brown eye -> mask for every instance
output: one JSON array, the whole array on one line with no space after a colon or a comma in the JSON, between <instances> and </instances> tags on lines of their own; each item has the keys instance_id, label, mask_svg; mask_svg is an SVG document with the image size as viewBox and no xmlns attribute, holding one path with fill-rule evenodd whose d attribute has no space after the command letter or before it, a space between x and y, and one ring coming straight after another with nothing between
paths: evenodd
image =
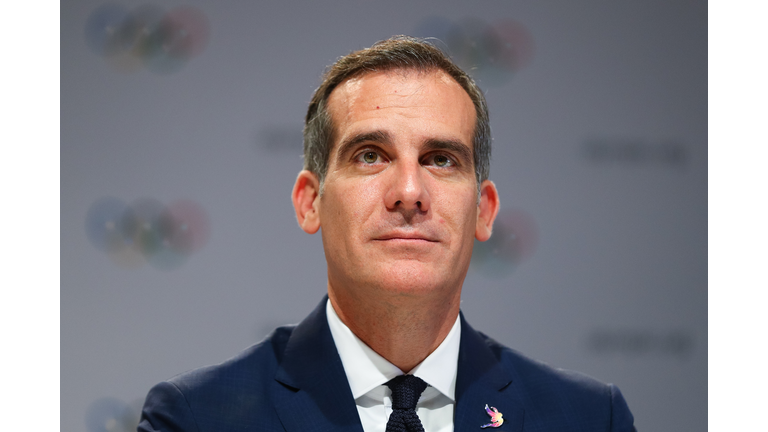
<instances>
[{"instance_id":1,"label":"brown eye","mask_svg":"<svg viewBox=\"0 0 768 432\"><path fill-rule=\"evenodd\" d=\"M436 155L434 158L434 162L436 166L442 167L446 166L449 162L449 160L446 156L440 155Z\"/></svg>"},{"instance_id":2,"label":"brown eye","mask_svg":"<svg viewBox=\"0 0 768 432\"><path fill-rule=\"evenodd\" d=\"M363 158L364 162L369 163L374 163L378 160L378 156L377 153L373 152L367 152L363 154Z\"/></svg>"}]
</instances>

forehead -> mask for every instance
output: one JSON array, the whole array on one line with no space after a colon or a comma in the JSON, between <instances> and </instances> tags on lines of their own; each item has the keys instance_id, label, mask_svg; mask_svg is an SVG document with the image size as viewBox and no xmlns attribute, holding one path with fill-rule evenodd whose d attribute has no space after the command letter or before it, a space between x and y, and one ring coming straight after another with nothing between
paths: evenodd
<instances>
[{"instance_id":1,"label":"forehead","mask_svg":"<svg viewBox=\"0 0 768 432\"><path fill-rule=\"evenodd\" d=\"M328 99L327 107L333 126L333 151L339 141L343 140L345 135L377 130L405 134L413 137L432 138L436 137L449 138L463 142L471 148L476 118L474 106L468 94L455 80L442 70L421 71L406 69L371 72L348 79L333 90Z\"/></svg>"}]
</instances>

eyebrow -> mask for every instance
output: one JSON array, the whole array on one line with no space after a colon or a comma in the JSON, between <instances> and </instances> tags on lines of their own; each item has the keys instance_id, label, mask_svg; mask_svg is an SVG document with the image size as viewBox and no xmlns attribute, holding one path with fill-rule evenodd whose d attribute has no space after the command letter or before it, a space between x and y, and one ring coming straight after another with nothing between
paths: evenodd
<instances>
[{"instance_id":1,"label":"eyebrow","mask_svg":"<svg viewBox=\"0 0 768 432\"><path fill-rule=\"evenodd\" d=\"M472 164L473 160L471 149L461 141L449 139L430 139L425 142L424 147L425 149L430 151L437 150L445 150L457 154L466 164Z\"/></svg>"},{"instance_id":2,"label":"eyebrow","mask_svg":"<svg viewBox=\"0 0 768 432\"><path fill-rule=\"evenodd\" d=\"M373 142L387 146L391 146L392 142L391 136L388 132L382 131L374 131L372 132L361 133L350 137L340 144L337 153L337 159L340 160L347 154L360 144L367 142Z\"/></svg>"}]
</instances>

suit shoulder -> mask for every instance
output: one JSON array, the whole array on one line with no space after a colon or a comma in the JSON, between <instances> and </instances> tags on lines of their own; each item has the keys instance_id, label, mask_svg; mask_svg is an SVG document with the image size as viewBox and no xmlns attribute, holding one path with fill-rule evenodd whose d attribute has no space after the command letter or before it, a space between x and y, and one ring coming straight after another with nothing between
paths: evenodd
<instances>
[{"instance_id":1,"label":"suit shoulder","mask_svg":"<svg viewBox=\"0 0 768 432\"><path fill-rule=\"evenodd\" d=\"M220 363L191 370L172 377L168 381L180 389L183 393L200 390L209 392L214 390L218 387L224 387L231 391L231 386L254 385L266 379L271 380L280 362L288 340L295 326L284 326L276 329L262 341L251 346L234 356Z\"/></svg>"},{"instance_id":2,"label":"suit shoulder","mask_svg":"<svg viewBox=\"0 0 768 432\"><path fill-rule=\"evenodd\" d=\"M574 413L578 416L594 422L595 430L628 431L634 430L632 415L620 391L615 385L602 382L585 374L579 372L556 368L528 357L503 345L481 333L487 345L506 370L510 372L512 379L511 385L517 387L528 399L526 416L534 418L555 418Z\"/></svg>"},{"instance_id":3,"label":"suit shoulder","mask_svg":"<svg viewBox=\"0 0 768 432\"><path fill-rule=\"evenodd\" d=\"M606 391L608 384L602 382L583 373L553 367L543 362L531 358L515 350L503 345L484 334L480 333L488 346L500 362L513 374L514 378L529 384L547 387L548 384L560 387L560 391L592 392L602 393Z\"/></svg>"},{"instance_id":4,"label":"suit shoulder","mask_svg":"<svg viewBox=\"0 0 768 432\"><path fill-rule=\"evenodd\" d=\"M144 405L139 431L145 432L164 431L192 431L271 430L278 429L279 422L272 407L270 387L275 385L274 376L294 327L280 327L265 339L222 363L185 372L155 386L150 390Z\"/></svg>"},{"instance_id":5,"label":"suit shoulder","mask_svg":"<svg viewBox=\"0 0 768 432\"><path fill-rule=\"evenodd\" d=\"M254 413L260 412L266 406L272 406L269 402L270 386L274 384L274 377L288 339L293 331L293 326L278 328L264 340L246 349L237 355L219 364L196 369L179 374L156 386L151 390L147 400L154 398L159 401L169 400L168 395L174 395L175 400L183 400L188 407L189 412L194 413L195 420L200 427L206 424L215 426L223 419L229 419L234 423L245 421ZM156 411L167 410L167 404L158 404Z\"/></svg>"}]
</instances>

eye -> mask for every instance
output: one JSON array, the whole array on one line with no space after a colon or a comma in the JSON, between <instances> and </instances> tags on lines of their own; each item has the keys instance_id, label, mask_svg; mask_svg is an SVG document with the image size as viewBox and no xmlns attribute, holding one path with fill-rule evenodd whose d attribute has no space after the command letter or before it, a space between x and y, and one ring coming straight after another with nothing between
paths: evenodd
<instances>
[{"instance_id":1,"label":"eye","mask_svg":"<svg viewBox=\"0 0 768 432\"><path fill-rule=\"evenodd\" d=\"M378 159L378 155L374 152L364 152L362 156L363 161L367 163L375 163Z\"/></svg>"},{"instance_id":2,"label":"eye","mask_svg":"<svg viewBox=\"0 0 768 432\"><path fill-rule=\"evenodd\" d=\"M357 155L355 159L359 162L365 164L375 164L383 161L383 159L378 152L370 150L365 150Z\"/></svg>"},{"instance_id":3,"label":"eye","mask_svg":"<svg viewBox=\"0 0 768 432\"><path fill-rule=\"evenodd\" d=\"M443 154L436 154L431 156L426 160L427 164L433 164L433 165L441 168L455 166L456 164L451 158Z\"/></svg>"},{"instance_id":4,"label":"eye","mask_svg":"<svg viewBox=\"0 0 768 432\"><path fill-rule=\"evenodd\" d=\"M435 164L442 167L447 165L451 162L450 161L446 156L442 155L436 155L434 159Z\"/></svg>"}]
</instances>

